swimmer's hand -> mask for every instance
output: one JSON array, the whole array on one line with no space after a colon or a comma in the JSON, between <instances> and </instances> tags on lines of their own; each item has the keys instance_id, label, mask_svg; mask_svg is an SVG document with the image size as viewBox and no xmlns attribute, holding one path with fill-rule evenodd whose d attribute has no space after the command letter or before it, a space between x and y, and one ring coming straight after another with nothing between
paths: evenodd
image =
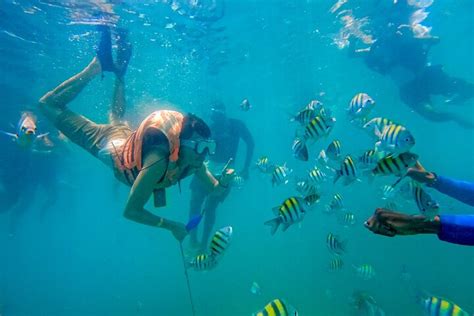
<instances>
[{"instance_id":1,"label":"swimmer's hand","mask_svg":"<svg viewBox=\"0 0 474 316\"><path fill-rule=\"evenodd\" d=\"M425 233L438 233L440 227L439 218L437 217L432 221L427 220L426 216L418 215L409 215L392 211L385 209L378 208L375 212L363 225L374 233L390 237L397 235L411 235Z\"/></svg>"},{"instance_id":2,"label":"swimmer's hand","mask_svg":"<svg viewBox=\"0 0 474 316\"><path fill-rule=\"evenodd\" d=\"M181 223L173 221L169 221L169 219L166 224L167 227L165 228L168 228L176 239L180 242L182 242L185 237L187 236L188 232L185 225Z\"/></svg>"},{"instance_id":3,"label":"swimmer's hand","mask_svg":"<svg viewBox=\"0 0 474 316\"><path fill-rule=\"evenodd\" d=\"M409 168L407 172L407 176L411 177L414 180L420 183L423 183L428 185L432 185L436 180L436 176L433 172L429 172L421 165L419 160L413 168Z\"/></svg>"},{"instance_id":4,"label":"swimmer's hand","mask_svg":"<svg viewBox=\"0 0 474 316\"><path fill-rule=\"evenodd\" d=\"M222 175L219 177L217 185L216 185L212 194L215 195L220 195L226 192L231 184L235 176L236 176L235 169L230 168L226 168L228 169L223 170Z\"/></svg>"}]
</instances>

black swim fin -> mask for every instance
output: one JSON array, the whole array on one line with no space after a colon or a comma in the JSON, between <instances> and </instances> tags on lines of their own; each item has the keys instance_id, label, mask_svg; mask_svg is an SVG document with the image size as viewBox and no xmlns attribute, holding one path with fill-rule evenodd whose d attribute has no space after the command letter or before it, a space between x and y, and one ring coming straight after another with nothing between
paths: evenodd
<instances>
[{"instance_id":1,"label":"black swim fin","mask_svg":"<svg viewBox=\"0 0 474 316\"><path fill-rule=\"evenodd\" d=\"M98 25L98 29L101 33L101 37L96 53L98 58L101 65L102 71L115 72L116 68L113 62L111 32L109 26L103 25Z\"/></svg>"}]
</instances>

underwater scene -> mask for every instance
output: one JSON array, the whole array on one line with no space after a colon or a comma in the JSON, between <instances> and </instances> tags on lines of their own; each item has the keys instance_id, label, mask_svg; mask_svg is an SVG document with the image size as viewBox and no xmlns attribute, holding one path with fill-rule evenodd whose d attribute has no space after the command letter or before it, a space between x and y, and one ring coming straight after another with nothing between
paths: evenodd
<instances>
[{"instance_id":1,"label":"underwater scene","mask_svg":"<svg viewBox=\"0 0 474 316\"><path fill-rule=\"evenodd\" d=\"M0 316L93 316L97 315L138 316L339 316L466 316L474 314L474 57L474 2L470 0L69 0L0 0Z\"/></svg>"}]
</instances>

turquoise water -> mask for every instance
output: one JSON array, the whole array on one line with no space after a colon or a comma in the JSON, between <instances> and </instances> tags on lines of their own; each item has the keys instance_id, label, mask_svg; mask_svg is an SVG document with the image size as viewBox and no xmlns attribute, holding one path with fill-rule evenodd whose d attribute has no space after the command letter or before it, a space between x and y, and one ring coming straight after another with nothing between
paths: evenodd
<instances>
[{"instance_id":1,"label":"turquoise water","mask_svg":"<svg viewBox=\"0 0 474 316\"><path fill-rule=\"evenodd\" d=\"M134 51L126 77L128 110L126 119L134 126L154 110L164 107L195 113L209 120L209 102L219 97L227 106L228 116L243 120L253 134L256 144L254 160L263 155L280 164L286 163L293 170L289 184L272 188L271 179L254 168L242 189L234 189L219 210L215 229L231 224L234 229L232 244L216 269L206 272L188 271L197 315L252 315L273 298L283 298L297 308L301 315L352 315L351 296L354 290L364 290L371 294L388 315L423 315L422 309L402 278L401 272L404 265L421 291L451 299L471 314L474 310L474 254L471 248L441 242L434 236L421 236L386 238L367 231L362 224L375 208L385 205L379 194L380 186L395 182L395 177L378 179L371 185L365 180L345 187L340 183L333 185L331 179L323 186L321 201L303 222L273 236L263 223L273 217L271 209L296 192L293 179L313 167L318 152L336 138L341 140L345 153L359 154L374 144L366 134L349 122L345 111L350 100L357 92L366 92L377 101L371 117L386 116L406 126L416 138L415 151L425 167L440 174L468 180L474 179L472 139L474 132L452 123L439 123L425 120L400 101L396 81L367 68L362 59L348 57L348 48L339 49L332 40L341 27L329 1L231 1L109 1L0 1L0 89L1 103L0 129L10 131L23 110L35 110L37 99L88 64L99 36L94 24L99 14L112 18L118 26L129 29ZM192 315L178 244L170 233L127 221L122 215L129 188L117 183L111 171L80 148L71 144L61 157L43 163L41 168L54 168L58 171L55 203L48 205L45 215L40 212L49 192L44 188L23 192L21 212L0 212L0 315ZM474 83L472 1L436 1L429 9L428 24L440 41L429 50L428 59L432 64L442 64L448 74ZM338 119L331 135L310 147L310 162L296 161L291 150L296 126L288 118L313 99L321 99ZM103 79L97 78L70 105L71 109L98 122L105 122L113 88L113 76L106 73ZM190 195L187 178L181 183L182 193L176 186L168 189L168 206L155 214L183 222L187 221ZM335 192L344 194L346 208L356 214L357 225L345 229L334 217L321 212ZM341 271L328 272L328 263L332 257L326 247L326 236L331 231L347 240L347 252L343 257L345 265ZM375 1L350 1L344 5L360 17L366 16L375 21L384 13L376 11ZM430 194L440 203L442 213L472 213L472 208L431 190ZM25 172L3 183L3 192L12 187L21 191L32 182L45 180L48 176L35 177L35 172ZM12 152L5 138L1 158L10 163L0 166L5 170L20 165L25 153ZM436 97L437 104L468 118L474 118L472 99L462 105L451 105ZM377 275L367 282L356 275L350 265L372 264ZM250 100L253 109L243 113L238 106L245 97ZM261 286L262 295L252 295L249 287L255 281ZM404 203L405 213L417 213L415 203ZM51 129L40 115L39 129ZM242 145L236 164L238 170L243 160Z\"/></svg>"}]
</instances>

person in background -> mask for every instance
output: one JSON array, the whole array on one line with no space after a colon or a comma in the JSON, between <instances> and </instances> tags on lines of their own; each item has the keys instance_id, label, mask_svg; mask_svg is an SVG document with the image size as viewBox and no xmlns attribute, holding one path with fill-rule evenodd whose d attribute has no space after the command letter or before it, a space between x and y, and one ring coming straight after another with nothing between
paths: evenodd
<instances>
[{"instance_id":1,"label":"person in background","mask_svg":"<svg viewBox=\"0 0 474 316\"><path fill-rule=\"evenodd\" d=\"M112 169L116 178L131 187L128 199L123 214L127 219L146 225L169 230L177 240L182 241L187 234L186 225L153 214L145 209L145 205L153 195L157 207L166 206L165 189L194 173L214 195L222 194L232 178L228 176L219 181L213 177L204 163L206 156L215 152L215 143L210 137L212 132L203 120L192 114L183 114L176 111L164 110L155 111L143 120L137 130L133 130L122 120L125 112L124 78L132 51L132 46L128 39L127 31L116 28L117 42L117 55L115 63L112 56L111 30L105 26L100 26L101 38L96 57L83 70L40 98L38 106L43 113L64 135ZM104 72L115 73L115 83L114 98L108 124L98 124L69 110L67 106L95 78Z\"/></svg>"},{"instance_id":2,"label":"person in background","mask_svg":"<svg viewBox=\"0 0 474 316\"><path fill-rule=\"evenodd\" d=\"M450 111L449 107L463 104L474 97L474 84L463 79L448 75L443 69L443 65L431 65L428 58L430 49L439 42L439 38L430 34L431 29L421 24L426 17L417 19L416 15L420 16L424 14L426 9L421 10L406 0L402 0L393 3L383 1L375 4L368 15L370 19L370 30L375 40L368 49L357 49L358 43L352 41L349 50L350 57L361 57L368 68L382 75L388 75L394 80L399 89L400 100L425 119L436 122L445 122L452 121L465 128L474 128L474 121ZM444 100L443 104L434 104L432 96L442 96ZM427 31L421 35L415 31L420 29Z\"/></svg>"},{"instance_id":3,"label":"person in background","mask_svg":"<svg viewBox=\"0 0 474 316\"><path fill-rule=\"evenodd\" d=\"M464 245L474 245L474 215L441 215L437 216L432 220L428 220L425 216L419 215L409 215L384 209L377 209L374 214L365 222L365 226L374 233L392 237L396 235L437 234L440 240L452 243ZM409 169L407 175L413 179L437 190L440 192L471 206L474 206L474 182L469 182L457 180L437 175L436 173L426 171L422 165L418 163L414 168Z\"/></svg>"},{"instance_id":4,"label":"person in background","mask_svg":"<svg viewBox=\"0 0 474 316\"><path fill-rule=\"evenodd\" d=\"M237 155L240 139L246 144L246 151L244 165L240 174L243 179L247 181L249 174L249 170L252 160L254 149L254 140L245 123L240 120L227 117L225 105L220 101L214 101L211 105L211 129L215 135L216 147L215 155L210 157L210 168L215 174L219 174L222 168L230 159L234 160ZM204 210L204 222L202 238L199 243L196 229L190 233L190 247L197 250L204 250L211 235L216 218L216 212L218 205L222 203L230 193L231 187L226 188L225 193L218 196L210 195L208 190L199 182L193 179L191 183L190 219Z\"/></svg>"}]
</instances>

